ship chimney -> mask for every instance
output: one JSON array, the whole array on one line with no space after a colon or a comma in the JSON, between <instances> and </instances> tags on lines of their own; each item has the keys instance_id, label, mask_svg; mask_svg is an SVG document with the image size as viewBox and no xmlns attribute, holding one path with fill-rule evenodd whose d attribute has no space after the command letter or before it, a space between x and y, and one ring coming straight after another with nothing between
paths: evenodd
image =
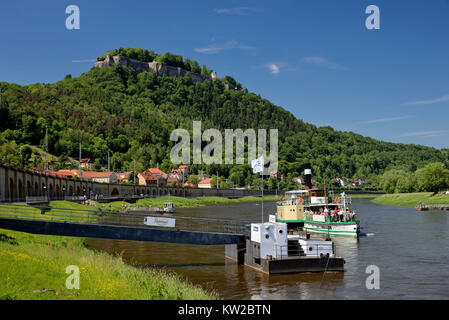
<instances>
[{"instance_id":1,"label":"ship chimney","mask_svg":"<svg viewBox=\"0 0 449 320\"><path fill-rule=\"evenodd\" d=\"M311 169L310 164L306 164L305 167L304 173L305 177L305 185L307 190L312 189L312 173Z\"/></svg>"}]
</instances>

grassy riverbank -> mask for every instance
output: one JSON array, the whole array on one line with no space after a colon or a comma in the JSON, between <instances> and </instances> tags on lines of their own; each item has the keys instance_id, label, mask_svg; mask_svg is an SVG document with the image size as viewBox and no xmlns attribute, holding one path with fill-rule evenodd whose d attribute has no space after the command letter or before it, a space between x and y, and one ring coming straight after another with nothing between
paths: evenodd
<instances>
[{"instance_id":1,"label":"grassy riverbank","mask_svg":"<svg viewBox=\"0 0 449 320\"><path fill-rule=\"evenodd\" d=\"M79 238L33 235L0 229L0 299L152 299L162 299L166 300L179 299L212 299L217 298L214 294L184 282L178 276L157 270L148 270L138 269L125 264L120 257L113 257L107 254L90 250L84 247L83 240ZM79 266L80 273L80 290L70 290L65 287L66 279L71 274L66 274L66 268L71 265Z\"/></svg>"},{"instance_id":2,"label":"grassy riverbank","mask_svg":"<svg viewBox=\"0 0 449 320\"><path fill-rule=\"evenodd\" d=\"M348 194L346 195L354 199L367 198L375 198L381 195L379 194Z\"/></svg>"},{"instance_id":3,"label":"grassy riverbank","mask_svg":"<svg viewBox=\"0 0 449 320\"><path fill-rule=\"evenodd\" d=\"M434 204L449 204L449 195L440 193L435 195L430 192L425 192L421 193L410 193L390 194L386 194L375 197L372 201L378 204L394 206L407 206L414 207L421 203L429 205Z\"/></svg>"},{"instance_id":4,"label":"grassy riverbank","mask_svg":"<svg viewBox=\"0 0 449 320\"><path fill-rule=\"evenodd\" d=\"M216 197L202 197L192 198L174 197L162 196L164 197L150 198L142 199L137 201L136 205L140 206L153 207L162 207L165 201L172 201L176 208L191 208L196 207L213 205L228 204L248 202L261 202L262 198L261 197L251 196L246 197L229 199L230 198ZM275 196L265 196L263 201L274 201L280 198Z\"/></svg>"}]
</instances>

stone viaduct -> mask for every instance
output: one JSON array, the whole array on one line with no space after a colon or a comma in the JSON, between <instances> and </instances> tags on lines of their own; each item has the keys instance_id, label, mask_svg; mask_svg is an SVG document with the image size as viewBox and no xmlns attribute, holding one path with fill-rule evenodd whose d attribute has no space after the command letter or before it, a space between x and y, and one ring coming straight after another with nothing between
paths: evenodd
<instances>
[{"instance_id":1,"label":"stone viaduct","mask_svg":"<svg viewBox=\"0 0 449 320\"><path fill-rule=\"evenodd\" d=\"M151 196L160 196L167 195L192 197L207 196L240 197L253 195L260 196L261 190L220 189L206 189L174 187L157 187L126 184L110 184L93 182L82 179L70 179L52 176L21 169L2 164L0 164L0 202L21 202L26 200L26 197L40 197L47 196L50 200L63 199L67 196L89 196L91 192L104 195L105 197L147 194ZM273 192L266 191L265 194L273 194Z\"/></svg>"}]
</instances>

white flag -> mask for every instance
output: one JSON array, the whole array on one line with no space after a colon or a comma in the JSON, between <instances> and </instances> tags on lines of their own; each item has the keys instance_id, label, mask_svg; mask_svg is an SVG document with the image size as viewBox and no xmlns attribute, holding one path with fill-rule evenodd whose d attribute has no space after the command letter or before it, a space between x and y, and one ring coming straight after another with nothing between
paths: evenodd
<instances>
[{"instance_id":1,"label":"white flag","mask_svg":"<svg viewBox=\"0 0 449 320\"><path fill-rule=\"evenodd\" d=\"M264 165L264 158L262 155L261 157L251 161L251 165L253 170L253 173L263 173Z\"/></svg>"}]
</instances>

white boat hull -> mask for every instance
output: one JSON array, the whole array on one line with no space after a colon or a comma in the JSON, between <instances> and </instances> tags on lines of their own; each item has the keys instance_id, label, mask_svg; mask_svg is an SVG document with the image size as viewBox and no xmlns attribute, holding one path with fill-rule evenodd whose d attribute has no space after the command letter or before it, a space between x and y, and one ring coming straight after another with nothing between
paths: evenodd
<instances>
[{"instance_id":1,"label":"white boat hull","mask_svg":"<svg viewBox=\"0 0 449 320\"><path fill-rule=\"evenodd\" d=\"M359 228L357 224L342 224L334 223L326 224L311 222L304 222L304 230L310 233L329 234L329 235L344 236L358 237L359 232Z\"/></svg>"}]
</instances>

